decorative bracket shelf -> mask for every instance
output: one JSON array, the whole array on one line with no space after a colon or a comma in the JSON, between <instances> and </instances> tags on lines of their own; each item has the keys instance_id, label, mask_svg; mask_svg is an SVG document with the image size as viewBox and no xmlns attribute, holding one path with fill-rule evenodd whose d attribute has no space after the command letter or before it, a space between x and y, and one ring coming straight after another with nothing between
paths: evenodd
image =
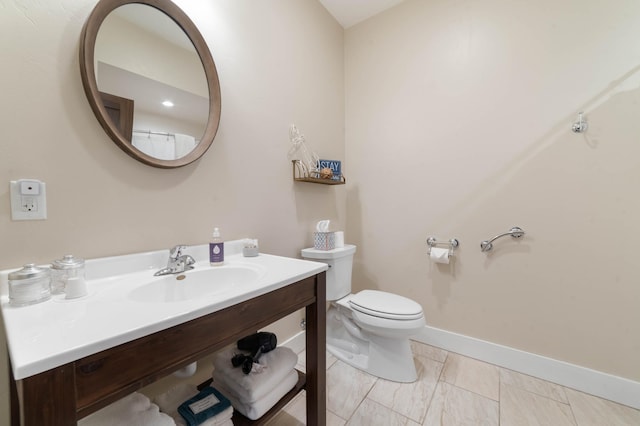
<instances>
[{"instance_id":1,"label":"decorative bracket shelf","mask_svg":"<svg viewBox=\"0 0 640 426\"><path fill-rule=\"evenodd\" d=\"M311 176L307 173L306 173L299 160L292 160L292 164L293 176L294 181L303 182L307 182L328 185L342 185L346 183L346 179L344 175L340 176L340 180L335 180L328 178L322 178L316 175L318 174L313 172Z\"/></svg>"}]
</instances>

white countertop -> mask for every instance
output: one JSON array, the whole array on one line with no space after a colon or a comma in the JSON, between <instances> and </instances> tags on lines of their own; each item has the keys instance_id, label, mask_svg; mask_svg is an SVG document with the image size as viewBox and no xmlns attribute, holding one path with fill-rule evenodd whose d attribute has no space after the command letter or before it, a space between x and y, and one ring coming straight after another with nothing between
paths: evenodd
<instances>
[{"instance_id":1,"label":"white countertop","mask_svg":"<svg viewBox=\"0 0 640 426\"><path fill-rule=\"evenodd\" d=\"M168 250L92 260L88 260L86 266L87 283L89 295L83 298L67 300L59 296L45 302L25 307L11 307L5 290L1 292L0 302L11 362L15 379L19 380L101 351L180 324L220 310L280 288L327 270L328 266L323 263L263 254L256 257L244 257L240 253L238 242L227 242L225 263L252 266L265 270L257 282L249 286L231 287L223 291L204 297L169 303L151 303L135 301L126 296L140 283L149 281L157 270L165 266L168 255ZM214 268L209 265L207 254L207 245L188 247L184 253L191 255L196 259L195 269ZM8 271L3 271L5 281Z\"/></svg>"}]
</instances>

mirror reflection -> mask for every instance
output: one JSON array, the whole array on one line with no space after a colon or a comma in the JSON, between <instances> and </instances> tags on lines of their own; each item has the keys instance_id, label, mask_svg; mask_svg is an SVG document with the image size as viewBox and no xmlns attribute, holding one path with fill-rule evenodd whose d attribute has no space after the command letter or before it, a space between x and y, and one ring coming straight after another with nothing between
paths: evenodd
<instances>
[{"instance_id":1,"label":"mirror reflection","mask_svg":"<svg viewBox=\"0 0 640 426\"><path fill-rule=\"evenodd\" d=\"M95 42L94 59L95 78L102 102L111 120L126 141L139 151L159 160L176 160L188 155L196 148L206 130L209 116L209 87L201 60L192 43L182 29L170 18L161 11L143 4L127 4L118 7L108 14L100 26Z\"/></svg>"}]
</instances>

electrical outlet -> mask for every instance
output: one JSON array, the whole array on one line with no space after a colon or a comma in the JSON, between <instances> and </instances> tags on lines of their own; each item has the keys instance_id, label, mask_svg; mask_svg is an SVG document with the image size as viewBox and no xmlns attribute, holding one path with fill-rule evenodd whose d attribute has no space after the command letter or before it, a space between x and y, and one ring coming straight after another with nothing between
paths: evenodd
<instances>
[{"instance_id":1,"label":"electrical outlet","mask_svg":"<svg viewBox=\"0 0 640 426\"><path fill-rule=\"evenodd\" d=\"M46 183L32 179L23 179L10 182L11 206L12 220L16 221L21 220L42 220L47 218L46 203Z\"/></svg>"},{"instance_id":2,"label":"electrical outlet","mask_svg":"<svg viewBox=\"0 0 640 426\"><path fill-rule=\"evenodd\" d=\"M37 203L36 198L35 198L31 196L23 196L22 199L21 205L23 213L24 212L37 212L38 208L37 207Z\"/></svg>"}]
</instances>

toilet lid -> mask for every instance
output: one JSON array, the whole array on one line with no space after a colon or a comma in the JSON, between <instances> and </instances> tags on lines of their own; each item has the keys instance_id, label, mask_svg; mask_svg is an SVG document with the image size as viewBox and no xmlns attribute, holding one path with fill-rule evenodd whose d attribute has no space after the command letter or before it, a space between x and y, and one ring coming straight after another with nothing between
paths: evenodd
<instances>
[{"instance_id":1,"label":"toilet lid","mask_svg":"<svg viewBox=\"0 0 640 426\"><path fill-rule=\"evenodd\" d=\"M350 306L354 309L365 314L391 319L408 320L417 319L423 316L422 307L416 302L410 299L394 294L381 291L371 290L363 290L352 297L349 302Z\"/></svg>"}]
</instances>

